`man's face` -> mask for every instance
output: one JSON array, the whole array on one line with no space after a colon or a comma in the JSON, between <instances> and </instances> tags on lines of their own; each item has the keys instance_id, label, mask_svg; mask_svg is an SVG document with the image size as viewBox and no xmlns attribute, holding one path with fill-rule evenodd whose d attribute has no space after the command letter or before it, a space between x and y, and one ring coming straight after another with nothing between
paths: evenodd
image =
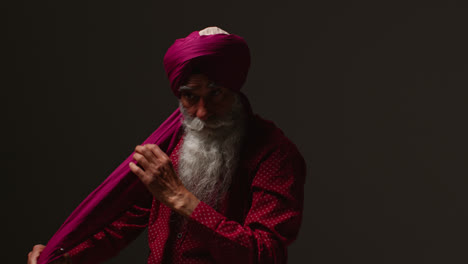
<instances>
[{"instance_id":1,"label":"man's face","mask_svg":"<svg viewBox=\"0 0 468 264\"><path fill-rule=\"evenodd\" d=\"M190 116L199 118L201 120L206 121L223 117L230 112L235 98L235 94L227 88L216 85L213 81L209 80L207 76L203 74L192 74L188 79L188 80L180 89L180 102Z\"/></svg>"}]
</instances>

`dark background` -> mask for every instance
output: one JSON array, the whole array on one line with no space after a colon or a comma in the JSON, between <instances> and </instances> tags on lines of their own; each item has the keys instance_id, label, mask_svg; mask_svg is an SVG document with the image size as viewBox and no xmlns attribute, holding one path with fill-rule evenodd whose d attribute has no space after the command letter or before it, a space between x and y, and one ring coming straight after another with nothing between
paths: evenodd
<instances>
[{"instance_id":1,"label":"dark background","mask_svg":"<svg viewBox=\"0 0 468 264\"><path fill-rule=\"evenodd\" d=\"M6 7L7 29L3 31L5 68L2 89L2 189L1 196L3 249L1 263L26 263L27 254L34 244L46 242L75 207L177 107L176 98L171 94L162 64L164 54L173 41L205 27L215 25L245 38L250 45L252 56L252 68L244 89L257 113L275 122L297 145L307 161L306 201L302 228L298 240L290 246L290 263L467 263L468 180L467 145L468 10L462 1L343 1L164 1L10 1ZM142 236L111 263L145 263L147 254L146 237Z\"/></svg>"}]
</instances>

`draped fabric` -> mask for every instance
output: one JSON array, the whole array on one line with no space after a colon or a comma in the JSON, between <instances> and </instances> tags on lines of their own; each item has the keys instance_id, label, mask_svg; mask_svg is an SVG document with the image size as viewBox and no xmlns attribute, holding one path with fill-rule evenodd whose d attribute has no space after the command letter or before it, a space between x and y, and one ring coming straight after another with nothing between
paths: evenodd
<instances>
[{"instance_id":1,"label":"draped fabric","mask_svg":"<svg viewBox=\"0 0 468 264\"><path fill-rule=\"evenodd\" d=\"M133 153L100 185L75 209L49 241L46 247L38 259L38 264L47 264L58 258L83 241L87 239L102 229L108 224L118 218L134 204L140 202L141 199L152 199L152 196L136 175L131 172L128 165L132 160ZM170 153L177 143L181 128L181 119L182 115L178 108L166 121L143 142L143 144L158 144L164 152Z\"/></svg>"},{"instance_id":2,"label":"draped fabric","mask_svg":"<svg viewBox=\"0 0 468 264\"><path fill-rule=\"evenodd\" d=\"M46 264L58 258L80 243L96 233L130 209L132 205L141 202L141 199L151 199L151 195L137 177L130 170L128 164L132 160L133 153L96 189L76 208L50 240L38 260L38 264ZM205 74L210 80L235 92L239 92L246 79L250 64L250 55L248 47L243 38L232 34L220 34L206 35L196 31L185 38L179 39L169 48L164 58L164 66L174 94L179 98L179 89L191 73L198 72ZM182 115L178 109L142 144L155 143L164 151L169 154L176 145L178 136L181 129L181 119Z\"/></svg>"},{"instance_id":3,"label":"draped fabric","mask_svg":"<svg viewBox=\"0 0 468 264\"><path fill-rule=\"evenodd\" d=\"M191 215L187 218L177 214L170 208L154 199L152 203L139 204L108 226L98 234L69 251L72 263L77 264L85 263L90 264L102 263L118 254L120 250L134 240L143 230L147 229L149 253L147 263L152 264L178 263L183 264L222 263L226 264L251 263L287 263L287 246L295 240L301 225L306 165L303 158L297 148L273 123L253 114L246 98L242 97L247 115L246 129L238 163L235 170L229 190L224 198L220 199L216 209L203 202L199 203ZM178 172L180 153L184 139L183 134L178 143L169 156L176 172Z\"/></svg>"},{"instance_id":4,"label":"draped fabric","mask_svg":"<svg viewBox=\"0 0 468 264\"><path fill-rule=\"evenodd\" d=\"M249 49L243 38L233 34L200 35L198 31L194 31L185 38L179 39L169 48L164 58L164 66L174 94L179 98L179 88L191 73L196 72L200 72L208 76L208 78L217 84L238 92L246 80L250 64L250 56Z\"/></svg>"}]
</instances>

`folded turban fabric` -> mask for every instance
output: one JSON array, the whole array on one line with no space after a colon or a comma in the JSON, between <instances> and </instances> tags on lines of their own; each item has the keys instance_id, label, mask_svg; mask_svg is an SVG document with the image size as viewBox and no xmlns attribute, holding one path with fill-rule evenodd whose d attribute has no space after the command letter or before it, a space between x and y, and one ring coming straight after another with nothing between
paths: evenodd
<instances>
[{"instance_id":1,"label":"folded turban fabric","mask_svg":"<svg viewBox=\"0 0 468 264\"><path fill-rule=\"evenodd\" d=\"M111 223L134 204L151 196L139 179L129 170L129 162L133 160L133 152L116 170L77 207L48 242L46 247L38 259L38 264L47 264L59 258L65 253L100 231L106 226ZM205 74L216 83L238 92L245 81L250 63L250 57L247 45L241 37L224 33L218 34L219 28L209 28L202 31L193 32L186 38L177 40L169 49L164 59L164 64L172 89L177 96L179 87L195 69L200 72ZM165 153L171 153L177 142L177 138L181 132L181 123L182 115L178 109L142 144L158 144Z\"/></svg>"},{"instance_id":2,"label":"folded turban fabric","mask_svg":"<svg viewBox=\"0 0 468 264\"><path fill-rule=\"evenodd\" d=\"M164 64L167 76L170 82L171 88L175 95L179 98L179 89L193 72L202 73L217 84L238 92L245 82L250 65L250 54L249 49L245 41L242 37L222 31L225 33L212 34L216 32L221 32L220 28L211 27L201 31L196 31L189 34L186 38L178 39L175 42L168 50L164 58Z\"/></svg>"},{"instance_id":3,"label":"folded turban fabric","mask_svg":"<svg viewBox=\"0 0 468 264\"><path fill-rule=\"evenodd\" d=\"M44 264L49 263L59 258L64 254L95 234L114 221L136 203L144 201L148 199L152 199L152 196L137 176L132 173L129 168L129 162L133 160L133 152L117 169L108 176L104 182L100 185L75 209L49 241L38 259L38 264ZM182 115L178 108L171 116L142 143L144 144L157 144L165 152L170 153L178 142L177 138L181 130L181 121Z\"/></svg>"}]
</instances>

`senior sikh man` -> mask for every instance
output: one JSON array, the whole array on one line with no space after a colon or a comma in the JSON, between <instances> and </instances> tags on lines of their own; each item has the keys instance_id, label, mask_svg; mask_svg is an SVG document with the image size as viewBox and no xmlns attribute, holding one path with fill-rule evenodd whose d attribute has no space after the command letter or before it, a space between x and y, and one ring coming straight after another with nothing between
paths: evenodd
<instances>
[{"instance_id":1,"label":"senior sikh man","mask_svg":"<svg viewBox=\"0 0 468 264\"><path fill-rule=\"evenodd\" d=\"M250 64L249 48L242 38L213 26L200 31L195 31L185 38L177 40L169 49L164 58L165 69L173 91L181 103L179 108L181 128L173 132L174 147L163 150L162 145L146 144L137 146L130 162L124 164L145 186L148 194L142 192L139 200L105 227L74 246L55 259L52 263L99 263L115 255L148 227L149 256L148 263L287 263L287 247L297 236L302 217L305 174L305 162L295 146L273 123L265 120L254 114L247 99L240 89L245 81ZM36 263L38 256L48 246L35 245L29 256L28 263Z\"/></svg>"}]
</instances>

